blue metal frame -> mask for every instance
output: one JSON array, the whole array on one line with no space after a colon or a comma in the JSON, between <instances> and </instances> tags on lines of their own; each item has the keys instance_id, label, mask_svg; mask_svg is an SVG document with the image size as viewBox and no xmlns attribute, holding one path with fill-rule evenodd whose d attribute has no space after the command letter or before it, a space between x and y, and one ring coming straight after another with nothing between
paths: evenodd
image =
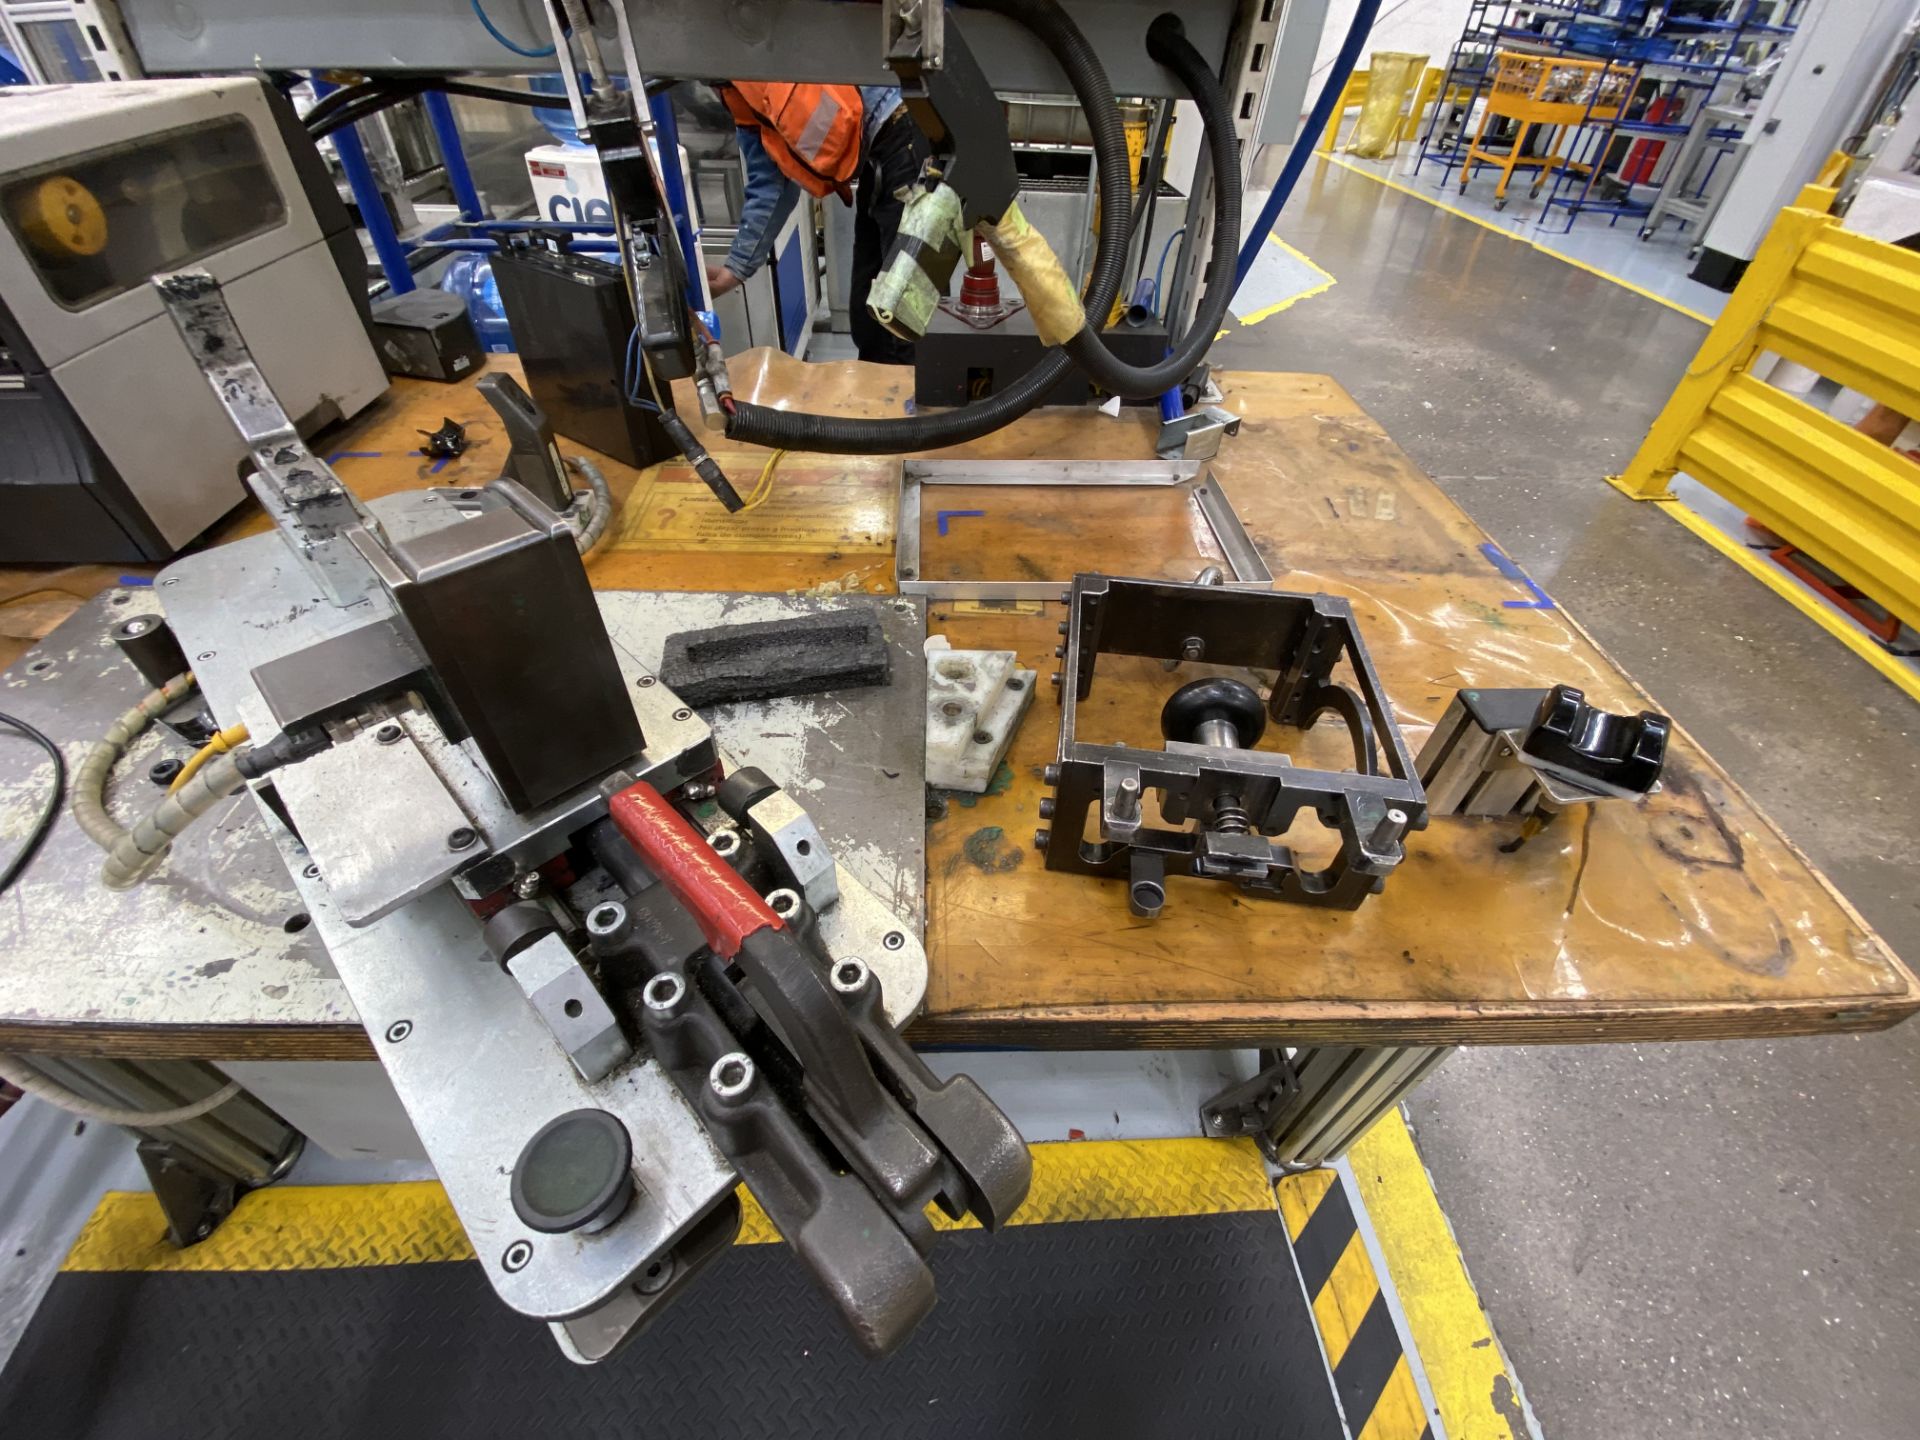
<instances>
[{"instance_id":1,"label":"blue metal frame","mask_svg":"<svg viewBox=\"0 0 1920 1440\"><path fill-rule=\"evenodd\" d=\"M693 225L691 208L680 168L677 123L669 94L661 93L647 97L658 143L662 184L680 241L687 273L687 298L690 309L702 311L706 304L703 285L704 263Z\"/></svg>"},{"instance_id":2,"label":"blue metal frame","mask_svg":"<svg viewBox=\"0 0 1920 1440\"><path fill-rule=\"evenodd\" d=\"M349 125L333 132L331 137L360 214L391 292L398 295L416 288L407 260L408 249L401 241L387 211L384 196L354 126ZM317 96L324 98L338 87L314 74L312 84Z\"/></svg>"},{"instance_id":3,"label":"blue metal frame","mask_svg":"<svg viewBox=\"0 0 1920 1440\"><path fill-rule=\"evenodd\" d=\"M470 221L483 220L485 216L464 152L449 98L445 93L429 90L422 98L440 150L450 189L463 217Z\"/></svg>"},{"instance_id":4,"label":"blue metal frame","mask_svg":"<svg viewBox=\"0 0 1920 1440\"><path fill-rule=\"evenodd\" d=\"M462 251L491 251L499 247L493 240L461 234L470 227L496 231L563 230L582 235L612 235L610 224L491 220L485 215L468 166L448 97L444 93L428 91L422 97L440 149L450 188L464 220L435 228L413 243L401 240L387 211L385 197L354 126L345 126L330 135L390 292L400 294L417 288L406 256L420 246ZM660 150L662 185L687 264L689 308L705 315L700 253L688 198L679 167L677 125L669 98L663 94L648 99ZM574 247L586 252L616 252L616 242L581 242ZM339 88L316 74L310 77L316 96L322 98Z\"/></svg>"}]
</instances>

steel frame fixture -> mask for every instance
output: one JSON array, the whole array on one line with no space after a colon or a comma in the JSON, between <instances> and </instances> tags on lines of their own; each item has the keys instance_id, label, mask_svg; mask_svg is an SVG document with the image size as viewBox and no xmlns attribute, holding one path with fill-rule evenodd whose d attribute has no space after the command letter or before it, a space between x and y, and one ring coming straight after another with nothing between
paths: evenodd
<instances>
[{"instance_id":1,"label":"steel frame fixture","mask_svg":"<svg viewBox=\"0 0 1920 1440\"><path fill-rule=\"evenodd\" d=\"M1055 795L1041 802L1041 815L1054 823L1034 837L1051 870L1129 879L1129 905L1144 918L1160 913L1168 873L1229 881L1249 894L1350 910L1380 888L1403 856L1402 836L1427 824L1425 795L1346 601L1338 597L1082 575L1073 582L1060 688L1061 722L1057 760L1044 774ZM1090 695L1101 653L1273 671L1276 678L1264 702L1242 681L1200 680L1174 694L1163 716L1164 750L1086 742L1077 736L1077 706ZM1248 748L1267 718L1303 729L1328 712L1344 718L1354 739L1355 768L1340 772L1297 768L1287 754ZM1341 852L1325 869L1310 872L1278 841L1304 809L1341 835ZM1357 690L1332 678L1343 659L1350 667ZM1097 840L1086 840L1089 810L1097 810ZM1151 796L1164 826L1149 821Z\"/></svg>"},{"instance_id":2,"label":"steel frame fixture","mask_svg":"<svg viewBox=\"0 0 1920 1440\"><path fill-rule=\"evenodd\" d=\"M304 1149L305 1138L258 1100L243 1091L200 1116L164 1127L127 1127L140 1138L136 1150L175 1245L185 1247L209 1237L247 1191L279 1180L290 1170ZM26 1059L31 1068L84 1099L118 1109L157 1111L192 1104L228 1085L228 1076L199 1061L133 1060L35 1055Z\"/></svg>"},{"instance_id":3,"label":"steel frame fixture","mask_svg":"<svg viewBox=\"0 0 1920 1440\"><path fill-rule=\"evenodd\" d=\"M135 48L150 74L262 69L339 69L366 73L521 74L540 68L492 40L467 9L424 0L400 0L350 17L292 0L196 0L193 25L182 24L174 0L124 0L121 6ZM733 5L719 18L708 0L627 0L622 8L650 73L678 78L888 84L894 79L884 62L873 10L820 0L784 0L779 6ZM1177 93L1170 73L1147 57L1140 41L1153 18L1168 7L1160 0L1067 0L1066 8L1081 26L1118 94L1152 97ZM991 84L1001 92L1067 93L1066 80L1045 47L1013 19L968 11L966 24ZM1226 57L1231 35L1246 28L1261 7L1250 0L1191 0L1179 7L1189 38L1208 57ZM602 33L613 39L607 4L592 7Z\"/></svg>"},{"instance_id":4,"label":"steel frame fixture","mask_svg":"<svg viewBox=\"0 0 1920 1440\"><path fill-rule=\"evenodd\" d=\"M1275 579L1246 532L1219 481L1198 461L908 460L903 463L899 505L896 518L896 586L899 592L936 599L1005 600L1054 599L1069 582L1066 577L1056 580L928 580L923 577L921 552L922 488L933 486L994 486L1068 490L1078 488L1186 487L1226 562L1228 586L1267 591Z\"/></svg>"}]
</instances>

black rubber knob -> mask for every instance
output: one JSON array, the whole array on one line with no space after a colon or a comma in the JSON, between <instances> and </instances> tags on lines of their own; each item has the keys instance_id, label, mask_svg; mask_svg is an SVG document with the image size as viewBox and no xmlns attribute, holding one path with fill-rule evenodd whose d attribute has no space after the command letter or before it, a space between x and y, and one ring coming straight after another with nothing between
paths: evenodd
<instances>
[{"instance_id":1,"label":"black rubber knob","mask_svg":"<svg viewBox=\"0 0 1920 1440\"><path fill-rule=\"evenodd\" d=\"M520 902L507 905L493 914L483 925L482 938L497 963L504 968L515 956L549 934L557 933L558 925L550 912L542 905L531 902Z\"/></svg>"},{"instance_id":2,"label":"black rubber knob","mask_svg":"<svg viewBox=\"0 0 1920 1440\"><path fill-rule=\"evenodd\" d=\"M632 1142L624 1123L608 1112L591 1108L572 1111L545 1124L525 1146L511 1173L510 1196L518 1217L533 1230L549 1234L605 1228L624 1210L632 1195Z\"/></svg>"},{"instance_id":3,"label":"black rubber knob","mask_svg":"<svg viewBox=\"0 0 1920 1440\"><path fill-rule=\"evenodd\" d=\"M725 813L737 823L744 823L750 807L779 788L763 771L755 767L740 767L729 774L721 781L717 789L716 799Z\"/></svg>"},{"instance_id":4,"label":"black rubber knob","mask_svg":"<svg viewBox=\"0 0 1920 1440\"><path fill-rule=\"evenodd\" d=\"M1246 683L1224 677L1213 677L1192 682L1175 691L1162 709L1161 726L1164 739L1192 742L1200 725L1208 720L1224 720L1234 725L1240 747L1252 747L1263 734L1267 718L1264 705L1258 693Z\"/></svg>"}]
</instances>

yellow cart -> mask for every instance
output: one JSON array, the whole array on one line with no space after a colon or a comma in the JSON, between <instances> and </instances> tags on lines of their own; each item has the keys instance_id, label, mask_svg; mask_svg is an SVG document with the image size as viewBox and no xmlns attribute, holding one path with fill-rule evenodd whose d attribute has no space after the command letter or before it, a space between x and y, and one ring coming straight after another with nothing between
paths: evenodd
<instances>
[{"instance_id":1,"label":"yellow cart","mask_svg":"<svg viewBox=\"0 0 1920 1440\"><path fill-rule=\"evenodd\" d=\"M1513 171L1527 167L1537 171L1530 193L1536 197L1552 173L1564 169L1585 172L1586 164L1562 157L1568 136L1581 125L1613 122L1621 117L1634 88L1636 69L1607 62L1499 51L1496 56L1496 74L1481 121L1463 161L1459 189L1464 194L1478 164L1500 168L1494 208L1503 209ZM1510 146L1503 152L1482 148L1489 123L1498 117L1516 122ZM1536 126L1554 127L1558 130L1551 152L1544 156L1525 156L1526 141Z\"/></svg>"}]
</instances>

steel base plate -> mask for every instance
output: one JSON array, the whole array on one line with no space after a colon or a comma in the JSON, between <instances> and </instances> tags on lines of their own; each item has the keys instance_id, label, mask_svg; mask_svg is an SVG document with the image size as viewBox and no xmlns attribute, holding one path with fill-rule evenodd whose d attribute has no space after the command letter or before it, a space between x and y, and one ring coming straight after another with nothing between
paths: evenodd
<instances>
[{"instance_id":1,"label":"steel base plate","mask_svg":"<svg viewBox=\"0 0 1920 1440\"><path fill-rule=\"evenodd\" d=\"M680 1239L733 1189L736 1178L660 1066L644 1057L592 1085L583 1083L564 1052L481 942L480 923L448 885L360 926L349 925L326 886L327 856L309 853L263 806L263 818L497 1293L517 1311L551 1321L581 1316L620 1296L636 1274ZM169 618L220 721L246 723L259 741L277 730L249 673L260 664L391 612L384 594L347 608L329 605L277 535L267 535L186 558L167 568L159 582ZM508 1173L525 1140L549 1120L584 1105L609 1110L629 1127L638 1170L635 1199L617 1223L590 1236L535 1234L518 1221L511 1204ZM882 980L889 1020L904 1024L925 996L926 956L918 936L842 864L842 902L822 918L822 934L836 954L863 957ZM616 652L649 747L629 769L665 791L709 770L716 751L708 727L616 643ZM440 740L421 749L492 850L538 846L540 830L593 819L595 799L561 800L532 818L514 815L467 748ZM374 510L395 538L451 520L445 505L412 493L375 503ZM302 823L296 795L288 794L292 818Z\"/></svg>"}]
</instances>

